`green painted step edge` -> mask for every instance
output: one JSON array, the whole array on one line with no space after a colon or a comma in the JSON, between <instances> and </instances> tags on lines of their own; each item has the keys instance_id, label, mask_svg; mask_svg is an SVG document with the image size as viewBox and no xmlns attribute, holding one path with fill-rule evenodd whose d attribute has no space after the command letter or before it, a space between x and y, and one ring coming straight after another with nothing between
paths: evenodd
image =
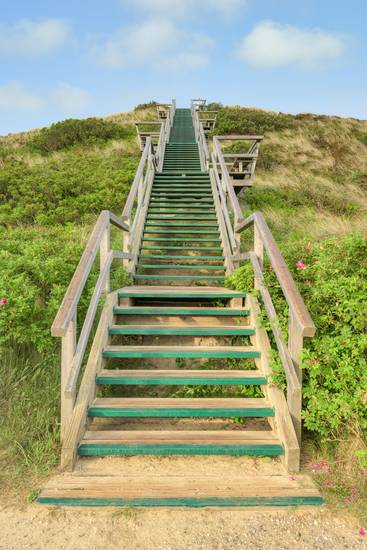
<instances>
[{"instance_id":1,"label":"green painted step edge","mask_svg":"<svg viewBox=\"0 0 367 550\"><path fill-rule=\"evenodd\" d=\"M138 256L140 259L144 259L148 258L153 259L161 259L165 260L170 259L184 259L192 261L193 260L202 260L202 259L215 261L213 260L224 260L224 256L199 256L191 255L193 256L187 255L151 255L146 254Z\"/></svg>"},{"instance_id":2,"label":"green painted step edge","mask_svg":"<svg viewBox=\"0 0 367 550\"><path fill-rule=\"evenodd\" d=\"M80 444L78 450L80 456L139 455L226 455L249 456L280 456L284 454L283 446L274 444L264 445L239 445L178 444Z\"/></svg>"},{"instance_id":3,"label":"green painted step edge","mask_svg":"<svg viewBox=\"0 0 367 550\"><path fill-rule=\"evenodd\" d=\"M92 407L88 409L88 417L104 417L151 418L206 418L210 417L217 418L234 418L239 417L256 418L274 417L274 409L270 407L254 408L256 407L240 408L205 408L201 409L195 408L157 408L153 409L135 408L128 408L120 407L116 408L106 407Z\"/></svg>"},{"instance_id":4,"label":"green painted step edge","mask_svg":"<svg viewBox=\"0 0 367 550\"><path fill-rule=\"evenodd\" d=\"M252 385L267 385L267 380L265 377L249 378L244 377L240 379L236 378L225 378L219 379L215 378L196 377L192 378L188 377L187 378L179 377L175 378L171 377L131 377L112 377L96 376L96 384L101 385L181 385L185 386L188 385L201 386L205 385L212 386L222 386L227 385L231 386L238 385L243 385L247 386Z\"/></svg>"},{"instance_id":5,"label":"green painted step edge","mask_svg":"<svg viewBox=\"0 0 367 550\"><path fill-rule=\"evenodd\" d=\"M36 500L40 504L63 506L98 507L188 507L192 508L211 507L237 507L241 508L254 507L276 507L313 506L320 506L324 504L324 499L320 496L274 497L217 497L197 498L193 497L151 498L91 498L85 497L81 498L75 497L41 497Z\"/></svg>"},{"instance_id":6,"label":"green painted step edge","mask_svg":"<svg viewBox=\"0 0 367 550\"><path fill-rule=\"evenodd\" d=\"M224 282L226 278L218 276L199 276L189 275L185 276L169 275L170 274L164 275L147 275L141 274L143 275L134 275L132 279L137 280L153 279L160 280L192 280L190 281L198 280L213 280Z\"/></svg>"},{"instance_id":7,"label":"green painted step edge","mask_svg":"<svg viewBox=\"0 0 367 550\"><path fill-rule=\"evenodd\" d=\"M138 263L136 266L137 269L160 269L164 270L171 269L183 270L181 269L196 270L211 270L218 271L227 269L222 265L190 265L160 264L159 265L153 264L150 265L146 264L142 264Z\"/></svg>"},{"instance_id":8,"label":"green painted step edge","mask_svg":"<svg viewBox=\"0 0 367 550\"><path fill-rule=\"evenodd\" d=\"M165 292L151 292L147 291L143 292L125 291L118 291L118 297L121 298L127 297L144 298L197 298L201 299L205 298L210 299L216 299L243 298L247 297L247 293L243 292L232 292L230 291L226 292L222 292L219 294L214 292L210 293L205 292L203 288L203 293L197 292L190 294L179 292L175 292L173 287L169 293Z\"/></svg>"},{"instance_id":9,"label":"green painted step edge","mask_svg":"<svg viewBox=\"0 0 367 550\"><path fill-rule=\"evenodd\" d=\"M203 336L249 336L255 334L255 329L245 327L228 329L224 328L204 328L198 327L196 328L178 327L160 328L162 327L146 328L142 326L137 328L132 328L128 326L122 326L120 327L110 327L108 331L109 335L183 335L196 336L194 335Z\"/></svg>"},{"instance_id":10,"label":"green painted step edge","mask_svg":"<svg viewBox=\"0 0 367 550\"><path fill-rule=\"evenodd\" d=\"M188 249L186 247L174 246L146 246L142 245L141 250L184 250ZM222 251L222 247L203 246L201 247L191 247L190 250L203 250Z\"/></svg>"},{"instance_id":11,"label":"green painted step edge","mask_svg":"<svg viewBox=\"0 0 367 550\"><path fill-rule=\"evenodd\" d=\"M139 308L139 309L132 307L129 308L115 307L113 311L114 315L145 315L188 316L234 316L232 317L241 316L247 316L251 313L249 309L233 309L229 308L220 310L212 310L201 308L198 310L194 310L190 308L175 308L175 310L168 308L159 308L153 307L149 308Z\"/></svg>"},{"instance_id":12,"label":"green painted step edge","mask_svg":"<svg viewBox=\"0 0 367 550\"><path fill-rule=\"evenodd\" d=\"M237 358L259 358L262 354L258 351L229 351L218 351L213 345L213 350L207 351L203 351L199 345L196 351L185 351L183 346L180 350L152 350L148 351L130 350L119 351L103 350L102 355L105 358L214 358L218 359Z\"/></svg>"},{"instance_id":13,"label":"green painted step edge","mask_svg":"<svg viewBox=\"0 0 367 550\"><path fill-rule=\"evenodd\" d=\"M174 229L174 232L173 230L165 229L159 230L161 229L145 229L144 227L144 234L170 234L174 233L181 234L214 234L218 235L219 233L219 229L217 230L210 230L202 229L198 230L186 229Z\"/></svg>"},{"instance_id":14,"label":"green painted step edge","mask_svg":"<svg viewBox=\"0 0 367 550\"><path fill-rule=\"evenodd\" d=\"M160 218L156 221L152 221L148 219L145 224L145 227L204 227L218 227L218 223L209 221L198 222L194 221L193 222L175 219L168 220Z\"/></svg>"},{"instance_id":15,"label":"green painted step edge","mask_svg":"<svg viewBox=\"0 0 367 550\"><path fill-rule=\"evenodd\" d=\"M167 238L151 237L144 237L143 235L142 241L155 242L195 242L193 243L200 242L208 242L212 243L216 242L220 243L221 239L213 237L211 238L203 238L195 237L191 238L185 237L170 238L166 237Z\"/></svg>"}]
</instances>

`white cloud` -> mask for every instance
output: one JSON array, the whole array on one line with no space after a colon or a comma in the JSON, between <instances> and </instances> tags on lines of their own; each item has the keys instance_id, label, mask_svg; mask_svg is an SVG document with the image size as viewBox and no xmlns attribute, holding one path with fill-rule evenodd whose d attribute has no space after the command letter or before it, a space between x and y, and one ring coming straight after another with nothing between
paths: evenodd
<instances>
[{"instance_id":1,"label":"white cloud","mask_svg":"<svg viewBox=\"0 0 367 550\"><path fill-rule=\"evenodd\" d=\"M28 90L26 88L21 82L10 82L0 87L0 111L10 111L14 112L23 111L28 111L28 112L40 110L44 106L44 102L38 97Z\"/></svg>"},{"instance_id":2,"label":"white cloud","mask_svg":"<svg viewBox=\"0 0 367 550\"><path fill-rule=\"evenodd\" d=\"M305 30L289 25L281 25L271 21L262 21L256 25L252 31L245 37L238 52L240 57L252 66L263 68L267 68L291 65L300 65L307 68L317 68L323 63L338 59L345 51L344 40L338 35L316 29L312 30Z\"/></svg>"},{"instance_id":3,"label":"white cloud","mask_svg":"<svg viewBox=\"0 0 367 550\"><path fill-rule=\"evenodd\" d=\"M148 19L135 26L122 28L103 44L94 46L91 50L91 57L100 64L116 68L130 66L144 65L166 70L185 69L193 69L205 66L208 62L208 51L213 43L211 39L205 35L181 29L172 20L162 19Z\"/></svg>"},{"instance_id":4,"label":"white cloud","mask_svg":"<svg viewBox=\"0 0 367 550\"><path fill-rule=\"evenodd\" d=\"M227 16L235 15L240 10L247 5L248 0L122 0L123 4L128 4L145 12L153 14L161 13L167 18L172 19L190 16L196 17L199 12L207 12Z\"/></svg>"},{"instance_id":5,"label":"white cloud","mask_svg":"<svg viewBox=\"0 0 367 550\"><path fill-rule=\"evenodd\" d=\"M37 56L46 55L61 48L65 43L70 33L69 25L63 19L47 19L39 22L23 19L16 22L13 26L0 24L0 56Z\"/></svg>"},{"instance_id":6,"label":"white cloud","mask_svg":"<svg viewBox=\"0 0 367 550\"><path fill-rule=\"evenodd\" d=\"M137 63L147 63L161 54L162 51L166 51L175 46L177 41L177 34L175 26L172 22L165 20L150 20L129 28L123 28L116 32L114 36L99 48L94 48L94 53L98 61L102 64L114 67L120 67Z\"/></svg>"},{"instance_id":7,"label":"white cloud","mask_svg":"<svg viewBox=\"0 0 367 550\"><path fill-rule=\"evenodd\" d=\"M51 102L54 102L63 113L68 116L73 116L80 115L84 113L90 101L90 97L88 93L82 89L63 82L51 92Z\"/></svg>"}]
</instances>

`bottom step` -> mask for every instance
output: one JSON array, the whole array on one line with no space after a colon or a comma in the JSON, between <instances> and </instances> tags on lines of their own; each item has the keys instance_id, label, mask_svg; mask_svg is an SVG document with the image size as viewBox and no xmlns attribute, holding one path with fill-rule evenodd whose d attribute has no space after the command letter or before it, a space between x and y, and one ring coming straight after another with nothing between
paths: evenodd
<instances>
[{"instance_id":1,"label":"bottom step","mask_svg":"<svg viewBox=\"0 0 367 550\"><path fill-rule=\"evenodd\" d=\"M324 501L309 477L300 475L295 478L284 475L258 476L244 476L227 479L223 471L223 477L213 476L193 476L187 477L170 475L164 476L85 476L66 474L56 476L49 481L38 498L38 503L48 505L102 507L112 506L159 507L277 507L322 505Z\"/></svg>"}]
</instances>

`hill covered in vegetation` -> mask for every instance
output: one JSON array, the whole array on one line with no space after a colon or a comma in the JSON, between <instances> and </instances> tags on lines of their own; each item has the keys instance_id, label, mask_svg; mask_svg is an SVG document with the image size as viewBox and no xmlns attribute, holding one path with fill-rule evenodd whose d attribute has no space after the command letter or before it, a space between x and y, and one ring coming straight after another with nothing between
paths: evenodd
<instances>
[{"instance_id":1,"label":"hill covered in vegetation","mask_svg":"<svg viewBox=\"0 0 367 550\"><path fill-rule=\"evenodd\" d=\"M215 134L252 133L265 134L253 188L245 191L242 201L246 214L258 209L263 212L292 271L317 326L317 336L309 342L304 359L304 422L311 435L310 457L324 456L316 465L321 484L351 501L350 506L360 507L366 497L350 498L357 474L367 468L366 436L367 430L367 333L366 325L367 261L367 121L307 114L291 115L237 107L219 107ZM83 249L91 227L101 209L109 209L120 215L140 157L133 120L155 120L155 106L147 104L136 112L95 119L65 121L44 129L0 138L0 340L1 372L0 407L3 413L0 422L0 458L7 466L4 482L9 482L9 470L15 481L25 470L30 474L45 471L58 461L59 430L56 421L59 403L59 369L57 343L50 337L49 328ZM229 285L248 290L252 280L248 268L244 265L230 278ZM286 313L276 282L269 269L266 275L279 307ZM122 286L127 278L119 272L115 285ZM327 472L332 460L335 466L333 479ZM325 468L326 444L331 459ZM366 489L362 481L358 490L361 496Z\"/></svg>"}]
</instances>

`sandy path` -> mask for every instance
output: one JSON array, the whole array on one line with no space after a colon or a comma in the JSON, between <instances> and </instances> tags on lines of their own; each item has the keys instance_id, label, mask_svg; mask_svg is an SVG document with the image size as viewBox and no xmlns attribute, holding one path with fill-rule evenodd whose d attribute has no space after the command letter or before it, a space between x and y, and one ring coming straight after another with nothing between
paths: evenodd
<instances>
[{"instance_id":1,"label":"sandy path","mask_svg":"<svg viewBox=\"0 0 367 550\"><path fill-rule=\"evenodd\" d=\"M112 549L151 550L172 550L291 549L356 549L367 548L367 541L358 535L358 526L352 521L333 515L325 509L309 510L264 511L248 510L182 510L105 509L101 510L47 508L36 504L22 508L8 507L4 505L0 507L0 550L31 549L74 550L108 550Z\"/></svg>"}]
</instances>

